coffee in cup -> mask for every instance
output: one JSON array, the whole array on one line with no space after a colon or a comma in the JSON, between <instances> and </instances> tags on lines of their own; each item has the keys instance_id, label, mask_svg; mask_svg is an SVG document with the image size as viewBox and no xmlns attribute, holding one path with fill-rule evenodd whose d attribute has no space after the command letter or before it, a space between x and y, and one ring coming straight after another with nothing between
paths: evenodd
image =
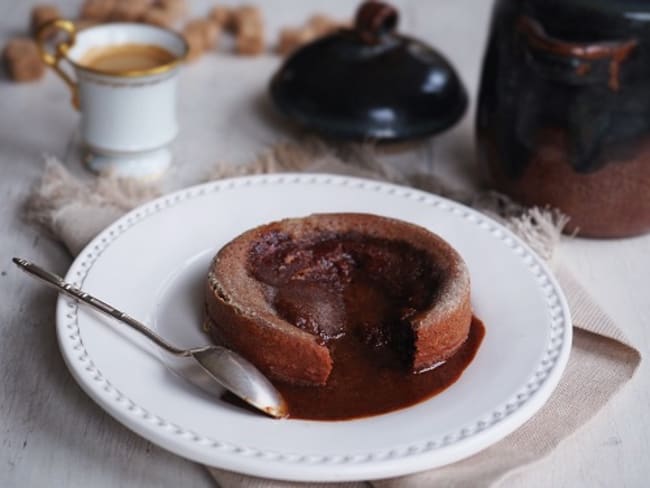
<instances>
[{"instance_id":1,"label":"coffee in cup","mask_svg":"<svg viewBox=\"0 0 650 488\"><path fill-rule=\"evenodd\" d=\"M73 103L81 112L81 135L86 151L84 160L91 169L98 172L109 170L118 175L139 178L160 175L171 162L170 144L177 135L176 97L179 68L188 51L186 41L177 33L160 27L133 23L110 23L77 30L71 21L60 19L45 25L38 33L42 59L53 68L71 88ZM58 42L50 51L49 38L44 34L54 28L67 33L66 39Z\"/></svg>"},{"instance_id":2,"label":"coffee in cup","mask_svg":"<svg viewBox=\"0 0 650 488\"><path fill-rule=\"evenodd\" d=\"M146 44L127 43L105 46L95 47L88 50L80 59L79 64L93 69L111 74L118 74L128 72L136 72L154 69L172 62L175 58L174 54L162 47L156 45Z\"/></svg>"}]
</instances>

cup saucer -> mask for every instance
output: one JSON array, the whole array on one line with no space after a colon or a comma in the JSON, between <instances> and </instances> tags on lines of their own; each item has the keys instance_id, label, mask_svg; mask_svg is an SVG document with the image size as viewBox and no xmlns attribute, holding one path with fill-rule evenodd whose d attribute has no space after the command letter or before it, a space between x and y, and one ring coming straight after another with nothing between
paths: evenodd
<instances>
[{"instance_id":1,"label":"cup saucer","mask_svg":"<svg viewBox=\"0 0 650 488\"><path fill-rule=\"evenodd\" d=\"M89 148L84 156L83 160L87 167L94 172L98 173L109 172L121 177L142 179L145 178L157 178L163 175L170 165L172 160L172 155L169 148L165 147L148 151L125 153L119 153L99 152Z\"/></svg>"}]
</instances>

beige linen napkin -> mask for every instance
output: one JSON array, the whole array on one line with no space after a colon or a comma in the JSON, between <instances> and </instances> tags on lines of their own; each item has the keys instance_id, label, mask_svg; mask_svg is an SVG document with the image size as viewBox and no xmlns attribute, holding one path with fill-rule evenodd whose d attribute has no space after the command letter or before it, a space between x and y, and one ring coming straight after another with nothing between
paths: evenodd
<instances>
[{"instance_id":1,"label":"beige linen napkin","mask_svg":"<svg viewBox=\"0 0 650 488\"><path fill-rule=\"evenodd\" d=\"M559 444L595 415L617 390L631 378L640 361L640 354L627 340L621 331L562 266L553 262L553 251L559 242L561 229L565 222L561 215L546 209L524 209L495 194L469 195L450 191L441 183L427 174L403 174L384 164L367 149L353 146L331 149L319 143L312 142L306 145L280 144L270 149L249 165L236 167L219 165L208 179L244 174L284 171L315 171L350 174L410 185L460 200L499 219L527 242L555 267L556 274L568 299L574 326L574 341L568 366L555 392L540 412L507 438L468 459L441 468L398 478L370 482L376 488L408 487L481 487L494 486L511 474L541 460ZM158 194L156 186L145 186L104 175L85 185L72 176L55 160L49 158L40 186L36 188L27 204L27 218L40 224L55 237L62 241L74 256L103 228L128 209ZM303 484L255 478L213 468L208 469L222 487L268 488L311 487L323 486L341 488L369 486L369 483Z\"/></svg>"}]
</instances>

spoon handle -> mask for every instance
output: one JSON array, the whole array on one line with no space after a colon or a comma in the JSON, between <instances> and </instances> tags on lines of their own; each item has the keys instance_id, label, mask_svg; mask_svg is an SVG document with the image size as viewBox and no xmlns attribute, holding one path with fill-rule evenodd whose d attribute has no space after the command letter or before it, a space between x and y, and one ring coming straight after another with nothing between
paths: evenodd
<instances>
[{"instance_id":1,"label":"spoon handle","mask_svg":"<svg viewBox=\"0 0 650 488\"><path fill-rule=\"evenodd\" d=\"M159 336L149 328L140 322L114 307L65 281L61 277L38 266L31 262L21 258L14 257L12 260L18 267L30 275L40 280L46 284L75 299L83 302L89 305L93 308L122 322L130 326L147 337L162 348L175 355L182 356L188 356L191 352L176 347L172 345Z\"/></svg>"}]
</instances>

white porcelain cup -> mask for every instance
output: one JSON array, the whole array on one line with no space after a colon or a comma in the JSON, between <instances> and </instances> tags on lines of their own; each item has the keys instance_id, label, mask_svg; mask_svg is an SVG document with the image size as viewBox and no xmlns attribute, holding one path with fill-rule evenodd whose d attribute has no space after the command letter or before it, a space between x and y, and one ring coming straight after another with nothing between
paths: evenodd
<instances>
[{"instance_id":1,"label":"white porcelain cup","mask_svg":"<svg viewBox=\"0 0 650 488\"><path fill-rule=\"evenodd\" d=\"M42 59L55 70L71 88L74 106L81 111L81 136L87 151L85 161L91 169L98 172L110 170L121 176L141 178L161 175L171 162L169 145L177 135L178 127L176 112L177 83L180 66L187 53L187 45L182 36L170 30L145 24L127 23L109 23L76 30L73 22L60 19L46 25L39 32L38 38ZM149 69L107 73L81 64L82 57L92 49L125 44L147 44L163 48L173 55L174 60ZM64 32L66 39L55 44L53 53L47 49L54 28ZM63 69L63 61L70 64L73 76Z\"/></svg>"}]
</instances>

